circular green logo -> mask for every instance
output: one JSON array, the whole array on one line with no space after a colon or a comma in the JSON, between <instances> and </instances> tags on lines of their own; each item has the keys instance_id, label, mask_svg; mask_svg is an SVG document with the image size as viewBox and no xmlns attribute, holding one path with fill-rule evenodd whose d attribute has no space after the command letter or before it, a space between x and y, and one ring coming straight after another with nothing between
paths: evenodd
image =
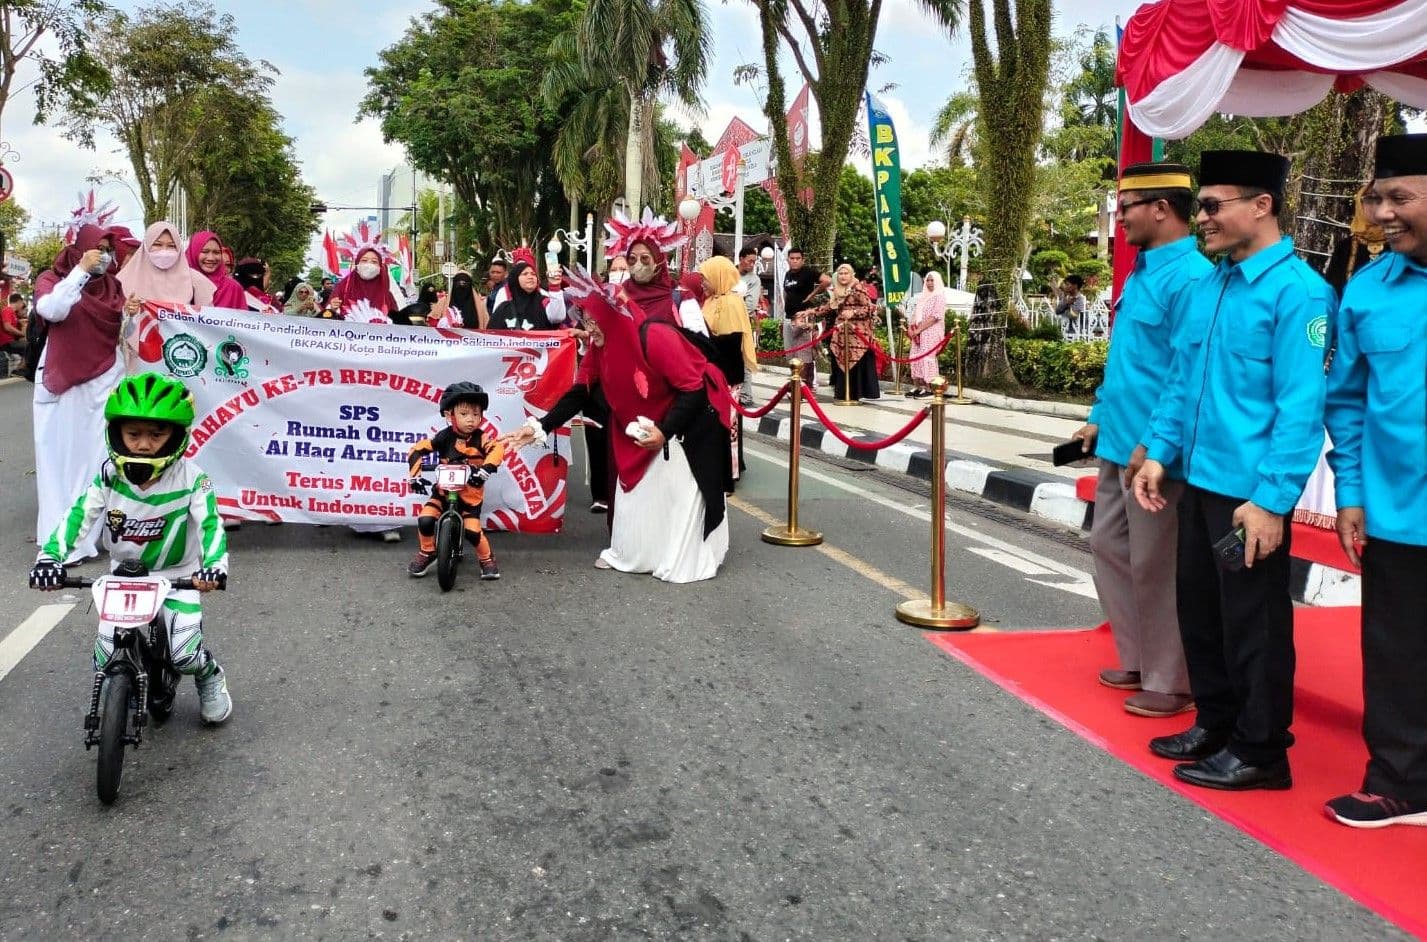
<instances>
[{"instance_id":1,"label":"circular green logo","mask_svg":"<svg viewBox=\"0 0 1427 942\"><path fill-rule=\"evenodd\" d=\"M1309 322L1306 329L1309 341L1314 346L1321 349L1326 346L1328 327L1328 320L1326 315L1320 315Z\"/></svg>"},{"instance_id":2,"label":"circular green logo","mask_svg":"<svg viewBox=\"0 0 1427 942\"><path fill-rule=\"evenodd\" d=\"M176 335L165 341L163 348L163 356L165 364L171 373L177 377L190 378L198 375L204 369L207 359L207 350L192 335L185 333Z\"/></svg>"}]
</instances>

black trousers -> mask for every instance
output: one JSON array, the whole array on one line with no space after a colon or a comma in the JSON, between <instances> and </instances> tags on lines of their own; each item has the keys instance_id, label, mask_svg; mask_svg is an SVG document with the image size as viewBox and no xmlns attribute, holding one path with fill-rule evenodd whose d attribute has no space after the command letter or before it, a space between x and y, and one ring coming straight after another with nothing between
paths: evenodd
<instances>
[{"instance_id":1,"label":"black trousers","mask_svg":"<svg viewBox=\"0 0 1427 942\"><path fill-rule=\"evenodd\" d=\"M1261 765L1282 762L1292 741L1293 686L1296 657L1293 640L1293 613L1289 582L1290 520L1285 516L1283 543L1271 556L1235 573L1221 570L1215 560L1212 545L1234 529L1231 515L1244 501L1188 486L1179 505L1177 605L1191 688L1198 710L1197 726L1228 735L1228 750L1248 764Z\"/></svg>"},{"instance_id":2,"label":"black trousers","mask_svg":"<svg viewBox=\"0 0 1427 942\"><path fill-rule=\"evenodd\" d=\"M1362 731L1370 754L1362 790L1416 803L1427 803L1427 684L1422 676L1427 662L1427 547L1395 543L1372 538L1362 551L1362 642L1365 709Z\"/></svg>"}]
</instances>

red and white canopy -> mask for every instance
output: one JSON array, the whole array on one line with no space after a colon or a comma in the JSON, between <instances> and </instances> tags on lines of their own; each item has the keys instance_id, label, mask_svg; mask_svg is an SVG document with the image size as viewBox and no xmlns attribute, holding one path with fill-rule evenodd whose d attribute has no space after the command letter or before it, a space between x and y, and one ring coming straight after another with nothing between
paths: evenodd
<instances>
[{"instance_id":1,"label":"red and white canopy","mask_svg":"<svg viewBox=\"0 0 1427 942\"><path fill-rule=\"evenodd\" d=\"M1154 137L1176 139L1186 137L1216 112L1255 117L1280 116L1305 111L1335 88L1348 92L1367 84L1410 106L1427 108L1427 0L1160 0L1140 7L1123 30L1117 70L1118 82L1126 89L1131 119L1138 129Z\"/></svg>"}]
</instances>

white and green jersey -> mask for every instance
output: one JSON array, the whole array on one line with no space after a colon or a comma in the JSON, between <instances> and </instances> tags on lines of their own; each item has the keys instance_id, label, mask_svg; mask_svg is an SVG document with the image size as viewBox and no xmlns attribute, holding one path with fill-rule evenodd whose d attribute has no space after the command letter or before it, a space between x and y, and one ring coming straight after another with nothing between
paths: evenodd
<instances>
[{"instance_id":1,"label":"white and green jersey","mask_svg":"<svg viewBox=\"0 0 1427 942\"><path fill-rule=\"evenodd\" d=\"M106 461L97 476L69 511L41 551L38 560L56 562L66 559L101 517L104 528L103 540L113 563L139 562L154 576L187 577L200 568L215 568L226 572L228 563L226 540L211 480L195 463L179 458L149 488L141 488L126 480L111 462Z\"/></svg>"}]
</instances>

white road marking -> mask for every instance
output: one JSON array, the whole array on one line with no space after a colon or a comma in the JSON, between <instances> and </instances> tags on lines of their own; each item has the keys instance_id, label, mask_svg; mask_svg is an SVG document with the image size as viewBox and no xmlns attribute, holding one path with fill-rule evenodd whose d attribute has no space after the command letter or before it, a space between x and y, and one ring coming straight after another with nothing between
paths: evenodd
<instances>
[{"instance_id":1,"label":"white road marking","mask_svg":"<svg viewBox=\"0 0 1427 942\"><path fill-rule=\"evenodd\" d=\"M4 679L43 638L68 615L78 601L69 601L42 605L14 630L0 642L0 680Z\"/></svg>"},{"instance_id":2,"label":"white road marking","mask_svg":"<svg viewBox=\"0 0 1427 942\"><path fill-rule=\"evenodd\" d=\"M947 519L946 531L979 543L985 547L967 547L970 551L1026 575L1031 582L1091 599L1098 599L1091 574ZM929 507L922 503L912 506L851 485L805 466L799 466L801 475L855 495L863 499L929 524L931 517ZM785 469L789 466L787 461L754 447L746 447L746 454ZM1057 582L1028 577L1033 576L1057 576L1071 581ZM988 550L997 551L1001 556L991 555Z\"/></svg>"}]
</instances>

